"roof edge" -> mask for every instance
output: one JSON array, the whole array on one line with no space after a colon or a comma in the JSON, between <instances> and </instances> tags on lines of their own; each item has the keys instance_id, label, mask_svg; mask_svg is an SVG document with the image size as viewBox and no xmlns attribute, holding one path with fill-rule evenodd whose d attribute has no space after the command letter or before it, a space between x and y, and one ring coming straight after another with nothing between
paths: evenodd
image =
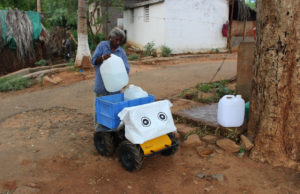
<instances>
[{"instance_id":1,"label":"roof edge","mask_svg":"<svg viewBox=\"0 0 300 194\"><path fill-rule=\"evenodd\" d=\"M166 0L148 0L150 1L141 2L133 4L126 6L125 5L125 9L131 9L139 7L143 7L143 6L156 4L164 2Z\"/></svg>"}]
</instances>

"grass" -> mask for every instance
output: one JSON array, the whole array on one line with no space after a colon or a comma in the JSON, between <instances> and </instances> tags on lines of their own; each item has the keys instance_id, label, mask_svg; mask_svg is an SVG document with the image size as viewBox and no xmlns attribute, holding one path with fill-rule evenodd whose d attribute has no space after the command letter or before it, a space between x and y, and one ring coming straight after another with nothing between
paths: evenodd
<instances>
[{"instance_id":1,"label":"grass","mask_svg":"<svg viewBox=\"0 0 300 194\"><path fill-rule=\"evenodd\" d=\"M185 90L180 94L180 97L187 99L188 99L203 103L214 103L219 101L219 99L225 95L231 94L234 95L236 94L235 90L233 90L226 86L230 83L226 80L222 80L217 82L201 83L196 84L196 86Z\"/></svg>"},{"instance_id":2,"label":"grass","mask_svg":"<svg viewBox=\"0 0 300 194\"><path fill-rule=\"evenodd\" d=\"M204 84L199 86L200 91L207 93L208 92L212 89L211 88L208 84Z\"/></svg>"},{"instance_id":3,"label":"grass","mask_svg":"<svg viewBox=\"0 0 300 194\"><path fill-rule=\"evenodd\" d=\"M162 46L161 47L161 53L163 57L169 57L172 52L172 50L168 47L164 45Z\"/></svg>"},{"instance_id":4,"label":"grass","mask_svg":"<svg viewBox=\"0 0 300 194\"><path fill-rule=\"evenodd\" d=\"M47 61L43 59L41 60L40 60L36 62L35 63L36 66L47 66Z\"/></svg>"},{"instance_id":5,"label":"grass","mask_svg":"<svg viewBox=\"0 0 300 194\"><path fill-rule=\"evenodd\" d=\"M34 84L34 81L28 78L24 78L20 76L16 75L18 76L13 76L2 78L0 78L0 92L4 92L20 90L30 87Z\"/></svg>"},{"instance_id":6,"label":"grass","mask_svg":"<svg viewBox=\"0 0 300 194\"><path fill-rule=\"evenodd\" d=\"M128 60L131 60L129 61L134 60L135 60L139 59L139 55L135 53L132 54L128 56Z\"/></svg>"}]
</instances>

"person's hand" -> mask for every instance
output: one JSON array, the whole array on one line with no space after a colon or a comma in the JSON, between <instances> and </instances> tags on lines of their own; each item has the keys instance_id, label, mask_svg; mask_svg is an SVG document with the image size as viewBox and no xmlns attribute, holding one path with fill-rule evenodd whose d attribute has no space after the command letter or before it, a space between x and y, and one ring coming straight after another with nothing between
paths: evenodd
<instances>
[{"instance_id":1,"label":"person's hand","mask_svg":"<svg viewBox=\"0 0 300 194\"><path fill-rule=\"evenodd\" d=\"M112 55L110 54L106 54L101 56L102 60L103 61L107 59Z\"/></svg>"},{"instance_id":2,"label":"person's hand","mask_svg":"<svg viewBox=\"0 0 300 194\"><path fill-rule=\"evenodd\" d=\"M109 58L111 55L112 54L106 54L102 55L96 59L96 64L100 64L101 63L105 60Z\"/></svg>"}]
</instances>

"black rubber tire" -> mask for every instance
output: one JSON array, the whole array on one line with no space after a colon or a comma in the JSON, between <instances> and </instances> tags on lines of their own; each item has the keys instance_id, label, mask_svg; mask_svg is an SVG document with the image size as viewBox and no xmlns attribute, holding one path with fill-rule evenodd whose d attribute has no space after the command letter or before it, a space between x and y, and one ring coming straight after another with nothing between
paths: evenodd
<instances>
[{"instance_id":1,"label":"black rubber tire","mask_svg":"<svg viewBox=\"0 0 300 194\"><path fill-rule=\"evenodd\" d=\"M169 149L162 151L161 154L165 156L169 156L175 153L178 149L178 141L176 137L175 133L169 133L168 135L172 142L172 145L176 144L177 145Z\"/></svg>"},{"instance_id":2,"label":"black rubber tire","mask_svg":"<svg viewBox=\"0 0 300 194\"><path fill-rule=\"evenodd\" d=\"M141 168L143 161L143 155L139 146L133 144L126 140L125 140L119 145L118 152L118 156L121 163L124 168L129 171L133 171L138 170Z\"/></svg>"},{"instance_id":3,"label":"black rubber tire","mask_svg":"<svg viewBox=\"0 0 300 194\"><path fill-rule=\"evenodd\" d=\"M95 132L94 135L94 144L99 154L103 156L111 156L114 152L115 148L114 139L111 133L109 132Z\"/></svg>"}]
</instances>

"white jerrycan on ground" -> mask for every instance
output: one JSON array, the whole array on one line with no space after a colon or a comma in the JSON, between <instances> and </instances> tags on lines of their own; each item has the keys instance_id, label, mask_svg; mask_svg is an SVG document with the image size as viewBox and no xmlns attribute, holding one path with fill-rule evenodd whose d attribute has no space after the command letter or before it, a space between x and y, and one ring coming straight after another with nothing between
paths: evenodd
<instances>
[{"instance_id":1,"label":"white jerrycan on ground","mask_svg":"<svg viewBox=\"0 0 300 194\"><path fill-rule=\"evenodd\" d=\"M125 88L124 95L124 100L131 100L139 98L146 97L148 96L148 93L143 90L140 87L130 84L128 88L126 90Z\"/></svg>"},{"instance_id":2,"label":"white jerrycan on ground","mask_svg":"<svg viewBox=\"0 0 300 194\"><path fill-rule=\"evenodd\" d=\"M108 92L115 92L119 91L128 84L129 79L128 76L123 60L119 57L113 54L111 54L111 55L108 59L104 60L101 66L100 67L100 72L105 88Z\"/></svg>"},{"instance_id":3,"label":"white jerrycan on ground","mask_svg":"<svg viewBox=\"0 0 300 194\"><path fill-rule=\"evenodd\" d=\"M235 95L225 95L219 100L218 104L217 117L217 121L221 126L226 127L239 127L243 124L244 120L245 110L245 103L241 96L242 95L233 96Z\"/></svg>"}]
</instances>

